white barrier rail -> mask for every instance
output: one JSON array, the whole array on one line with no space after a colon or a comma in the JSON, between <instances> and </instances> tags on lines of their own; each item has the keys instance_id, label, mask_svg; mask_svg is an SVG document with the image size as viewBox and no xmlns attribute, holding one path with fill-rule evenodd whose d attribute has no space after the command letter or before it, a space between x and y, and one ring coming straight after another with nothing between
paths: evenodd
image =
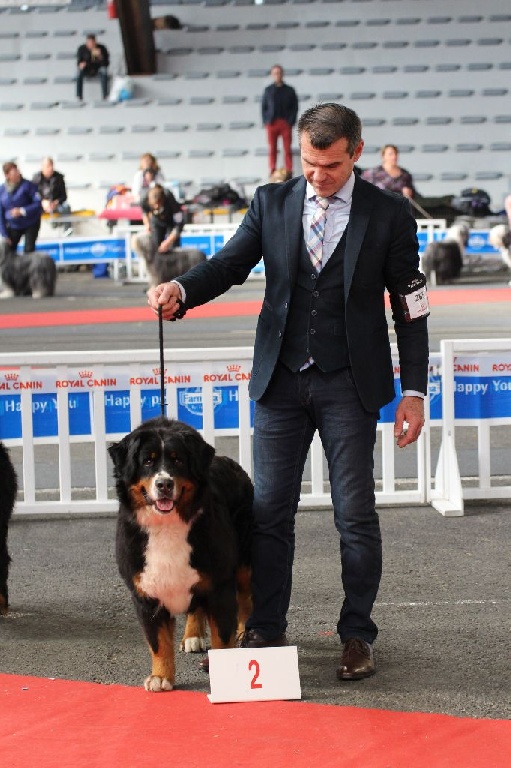
<instances>
[{"instance_id":1,"label":"white barrier rail","mask_svg":"<svg viewBox=\"0 0 511 768\"><path fill-rule=\"evenodd\" d=\"M187 241L196 246L203 249L208 255L213 254L226 242L231 238L239 226L239 222L227 224L187 224L183 231L182 240L183 247L187 246ZM125 238L126 244L125 274L122 278L128 282L138 282L147 283L147 273L144 260L139 259L131 250L130 244L133 233L141 231L142 225L128 225L121 221L115 228L116 236ZM445 231L446 223L445 219L426 219L417 221L418 235L425 235L425 242L432 242L441 232ZM114 279L119 279L118 264L114 264ZM202 244L197 242L197 237L204 242Z\"/></svg>"},{"instance_id":2,"label":"white barrier rail","mask_svg":"<svg viewBox=\"0 0 511 768\"><path fill-rule=\"evenodd\" d=\"M446 516L460 516L464 514L464 499L511 499L511 485L498 485L492 483L491 460L491 428L498 426L511 426L511 377L500 378L502 373L511 373L511 339L489 340L471 340L441 340L442 409L442 441L431 498L432 506ZM476 386L481 394L495 391L505 400L504 407L493 409L490 418L483 413L478 417L465 418L455 417L456 373L468 373L473 380L472 395L476 396ZM476 427L478 436L478 451L477 486L462 485L455 436L455 427ZM464 356L462 365L456 364L460 354ZM495 363L495 352L500 354L500 361ZM474 360L467 359L467 354L474 354ZM458 387L471 386L458 382Z\"/></svg>"},{"instance_id":3,"label":"white barrier rail","mask_svg":"<svg viewBox=\"0 0 511 768\"><path fill-rule=\"evenodd\" d=\"M0 435L8 446L22 451L20 484L24 493L16 508L17 515L40 513L108 513L116 509L107 445L120 438L144 420L160 413L160 369L154 350L0 354ZM431 395L426 401L426 424L419 442L402 453L395 448L392 410L383 409L375 454L377 486L376 499L378 505L430 504L446 517L464 514L464 499L511 499L508 469L497 477L491 466L491 430L495 427L511 427L511 339L494 340L444 340L430 381ZM165 350L166 367L164 373L166 414L197 426L213 446L223 437L234 439L235 448L229 445L229 453L252 475L251 405L248 391L253 348L237 348ZM320 441L315 435L302 487L301 506L330 506L328 474ZM477 478L461 478L454 429L477 428ZM83 461L75 450L88 445L93 454L94 481L87 486L89 498L84 498L84 487L72 479L77 462ZM51 501L40 481L40 463L47 463L49 454L56 455L58 481ZM431 467L431 427L442 427L442 440L433 483ZM507 431L503 450L510 440Z\"/></svg>"},{"instance_id":4,"label":"white barrier rail","mask_svg":"<svg viewBox=\"0 0 511 768\"><path fill-rule=\"evenodd\" d=\"M0 354L0 414L5 445L22 450L21 483L24 498L17 503L16 515L33 514L110 513L117 507L109 474L108 444L121 438L143 420L160 413L160 375L157 354L152 350ZM252 475L251 406L247 391L253 354L251 348L165 350L165 395L167 415L193 423L199 409L202 414L201 433L213 446L221 436L237 438L237 460ZM378 461L381 455L381 478L376 493L377 504L419 504L428 502L430 490L429 431L427 427L416 445L410 448L414 456L413 476L399 477L392 423L380 423L378 429ZM330 497L323 451L317 435L310 451L310 467L305 475L301 500L301 506L330 506ZM92 446L94 471L93 498L83 498L83 488L72 483L73 469L78 460L72 451L78 446ZM42 458L47 462L50 451L57 452L58 482L55 500L48 500L37 480ZM224 401L228 404L235 400L235 423L219 424L215 411ZM121 417L122 428L115 432L115 418ZM82 409L86 415L78 424L77 417Z\"/></svg>"}]
</instances>

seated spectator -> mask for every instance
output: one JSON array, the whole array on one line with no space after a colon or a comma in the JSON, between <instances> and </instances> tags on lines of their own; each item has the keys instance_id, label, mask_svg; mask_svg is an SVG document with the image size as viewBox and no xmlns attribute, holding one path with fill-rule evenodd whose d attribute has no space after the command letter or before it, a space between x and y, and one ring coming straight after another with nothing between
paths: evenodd
<instances>
[{"instance_id":1,"label":"seated spectator","mask_svg":"<svg viewBox=\"0 0 511 768\"><path fill-rule=\"evenodd\" d=\"M131 188L131 192L135 203L141 202L147 193L149 186L153 183L163 184L164 178L157 160L155 156L150 153L144 153L140 159L139 168L134 177ZM147 171L152 171L152 176L144 174Z\"/></svg>"},{"instance_id":2,"label":"seated spectator","mask_svg":"<svg viewBox=\"0 0 511 768\"><path fill-rule=\"evenodd\" d=\"M0 233L6 240L11 249L15 252L22 237L24 236L24 253L30 253L34 251L36 242L40 227L42 210L41 201L36 185L31 181L24 179L17 166L14 162L5 162L2 167L6 182L0 186Z\"/></svg>"},{"instance_id":3,"label":"seated spectator","mask_svg":"<svg viewBox=\"0 0 511 768\"><path fill-rule=\"evenodd\" d=\"M41 200L43 211L48 214L61 213L70 213L70 207L67 202L67 193L64 176L54 169L53 159L50 156L43 159L40 172L36 173L33 178L33 183L36 184Z\"/></svg>"},{"instance_id":4,"label":"seated spectator","mask_svg":"<svg viewBox=\"0 0 511 768\"><path fill-rule=\"evenodd\" d=\"M139 258L143 258L147 264L152 264L156 253L169 253L175 248L179 247L181 233L184 226L184 216L180 205L172 193L159 184L155 184L149 190L142 204L144 231L134 235L132 239L132 247Z\"/></svg>"},{"instance_id":5,"label":"seated spectator","mask_svg":"<svg viewBox=\"0 0 511 768\"><path fill-rule=\"evenodd\" d=\"M381 164L374 168L363 171L362 178L382 189L386 189L402 195L409 198L414 198L416 193L411 174L406 170L398 165L399 151L395 145L387 144L381 149Z\"/></svg>"},{"instance_id":6,"label":"seated spectator","mask_svg":"<svg viewBox=\"0 0 511 768\"><path fill-rule=\"evenodd\" d=\"M101 82L102 94L103 100L107 99L108 93L108 77L109 53L106 47L96 41L95 35L91 34L86 36L86 42L79 46L77 53L77 64L78 68L77 77L77 97L81 102L83 99L83 82L85 77L92 78L99 76Z\"/></svg>"}]
</instances>

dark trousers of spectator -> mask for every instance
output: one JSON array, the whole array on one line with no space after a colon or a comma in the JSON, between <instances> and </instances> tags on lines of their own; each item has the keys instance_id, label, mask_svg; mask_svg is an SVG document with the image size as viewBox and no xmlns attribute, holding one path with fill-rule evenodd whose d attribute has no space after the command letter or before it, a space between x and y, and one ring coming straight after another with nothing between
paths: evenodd
<instances>
[{"instance_id":1,"label":"dark trousers of spectator","mask_svg":"<svg viewBox=\"0 0 511 768\"><path fill-rule=\"evenodd\" d=\"M15 254L18 245L23 235L25 236L24 245L24 253L30 253L35 251L35 246L40 227L40 222L25 229L14 229L7 227L6 230L7 237L10 241L12 250Z\"/></svg>"},{"instance_id":2,"label":"dark trousers of spectator","mask_svg":"<svg viewBox=\"0 0 511 768\"><path fill-rule=\"evenodd\" d=\"M277 146L278 138L281 137L283 146L286 171L292 175L293 165L291 146L292 136L292 126L285 120L280 118L275 120L271 123L266 125L269 151L269 169L270 175L275 171L277 159Z\"/></svg>"},{"instance_id":3,"label":"dark trousers of spectator","mask_svg":"<svg viewBox=\"0 0 511 768\"><path fill-rule=\"evenodd\" d=\"M98 71L97 75L87 75L83 69L78 69L77 76L77 98L81 101L83 98L83 83L85 78L90 79L95 77L99 77L101 82L102 98L106 100L108 93L108 71L106 67L101 67Z\"/></svg>"}]
</instances>

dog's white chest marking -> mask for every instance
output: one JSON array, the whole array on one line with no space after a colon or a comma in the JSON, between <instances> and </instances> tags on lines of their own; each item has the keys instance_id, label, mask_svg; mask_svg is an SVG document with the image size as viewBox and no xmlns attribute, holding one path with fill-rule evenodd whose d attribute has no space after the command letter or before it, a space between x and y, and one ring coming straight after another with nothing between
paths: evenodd
<instances>
[{"instance_id":1,"label":"dog's white chest marking","mask_svg":"<svg viewBox=\"0 0 511 768\"><path fill-rule=\"evenodd\" d=\"M148 528L148 541L145 555L146 565L140 576L139 585L147 595L157 600L168 609L171 614L178 615L186 612L189 608L191 596L190 590L200 579L199 573L190 566L191 547L186 539L190 529L190 523L183 522L173 511L167 524L161 526Z\"/></svg>"}]
</instances>

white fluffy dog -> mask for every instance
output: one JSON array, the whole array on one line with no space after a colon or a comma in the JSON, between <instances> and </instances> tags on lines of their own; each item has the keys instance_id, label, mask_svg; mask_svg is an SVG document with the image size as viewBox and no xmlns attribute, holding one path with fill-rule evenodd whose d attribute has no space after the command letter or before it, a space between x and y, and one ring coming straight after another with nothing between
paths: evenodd
<instances>
[{"instance_id":1,"label":"white fluffy dog","mask_svg":"<svg viewBox=\"0 0 511 768\"><path fill-rule=\"evenodd\" d=\"M460 276L465 254L465 248L468 242L470 231L468 224L462 220L454 223L446 232L445 239L428 243L422 258L422 269L428 281L438 284L449 283Z\"/></svg>"},{"instance_id":2,"label":"white fluffy dog","mask_svg":"<svg viewBox=\"0 0 511 768\"><path fill-rule=\"evenodd\" d=\"M505 266L511 270L511 231L510 227L504 224L499 224L491 229L489 235L489 241L492 246L498 250Z\"/></svg>"}]
</instances>

